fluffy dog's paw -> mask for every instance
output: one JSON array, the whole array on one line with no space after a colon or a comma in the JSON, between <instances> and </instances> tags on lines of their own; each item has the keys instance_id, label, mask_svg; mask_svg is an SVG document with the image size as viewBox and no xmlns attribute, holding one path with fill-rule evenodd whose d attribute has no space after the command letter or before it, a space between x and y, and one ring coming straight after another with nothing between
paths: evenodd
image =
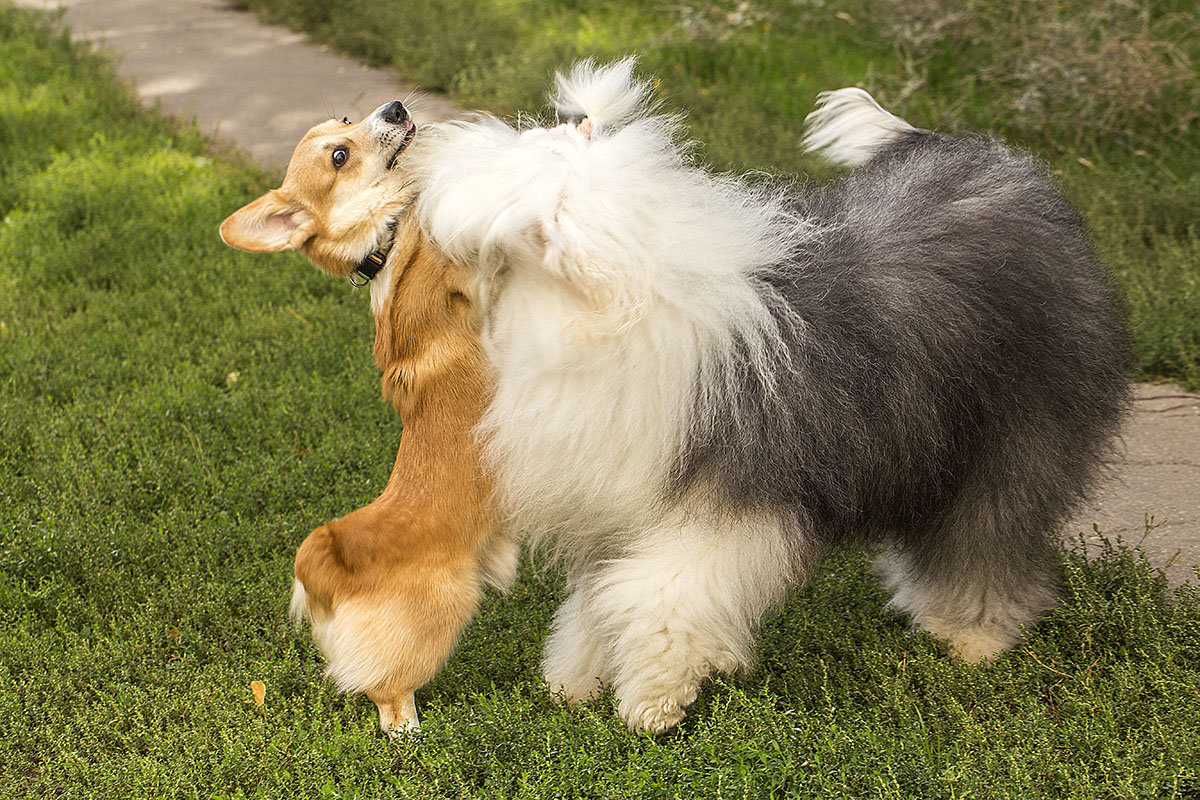
<instances>
[{"instance_id":1,"label":"fluffy dog's paw","mask_svg":"<svg viewBox=\"0 0 1200 800\"><path fill-rule=\"evenodd\" d=\"M969 663L987 665L994 661L999 655L1013 645L1015 636L992 633L984 631L959 632L946 638L946 645L952 655Z\"/></svg>"},{"instance_id":2,"label":"fluffy dog's paw","mask_svg":"<svg viewBox=\"0 0 1200 800\"><path fill-rule=\"evenodd\" d=\"M664 700L641 703L636 706L628 713L622 710L621 715L631 730L635 732L646 731L655 734L661 734L676 726L685 717L685 709L674 700L664 699Z\"/></svg>"},{"instance_id":3,"label":"fluffy dog's paw","mask_svg":"<svg viewBox=\"0 0 1200 800\"><path fill-rule=\"evenodd\" d=\"M630 729L636 732L646 731L655 734L661 734L673 728L684 718L686 708L694 702L698 694L698 685L690 684L663 696L641 700L622 701L619 706L619 713Z\"/></svg>"}]
</instances>

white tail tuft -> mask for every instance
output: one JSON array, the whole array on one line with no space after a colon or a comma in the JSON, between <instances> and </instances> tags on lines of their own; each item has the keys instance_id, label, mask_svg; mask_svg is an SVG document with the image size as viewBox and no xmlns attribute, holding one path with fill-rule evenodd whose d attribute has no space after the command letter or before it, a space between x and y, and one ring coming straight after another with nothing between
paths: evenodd
<instances>
[{"instance_id":1,"label":"white tail tuft","mask_svg":"<svg viewBox=\"0 0 1200 800\"><path fill-rule=\"evenodd\" d=\"M299 628L301 627L307 614L306 592L302 583L298 579L294 579L293 590L288 613L289 618L294 627Z\"/></svg>"},{"instance_id":2,"label":"white tail tuft","mask_svg":"<svg viewBox=\"0 0 1200 800\"><path fill-rule=\"evenodd\" d=\"M802 149L819 154L832 163L849 166L856 166L866 163L880 146L908 132L918 129L882 108L866 91L858 88L844 88L820 93L816 106L806 119L807 131L801 143Z\"/></svg>"}]
</instances>

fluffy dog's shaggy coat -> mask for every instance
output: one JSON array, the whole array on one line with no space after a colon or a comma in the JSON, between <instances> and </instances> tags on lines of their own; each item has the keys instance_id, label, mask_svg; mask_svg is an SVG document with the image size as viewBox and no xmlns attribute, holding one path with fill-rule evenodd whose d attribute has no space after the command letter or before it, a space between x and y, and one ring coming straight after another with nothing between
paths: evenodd
<instances>
[{"instance_id":1,"label":"fluffy dog's shaggy coat","mask_svg":"<svg viewBox=\"0 0 1200 800\"><path fill-rule=\"evenodd\" d=\"M417 143L403 167L414 179L418 224L449 257L472 268L496 387L482 424L485 457L510 522L560 553L569 566L570 596L556 616L544 660L545 679L573 700L610 683L631 726L659 731L678 723L706 674L747 664L757 623L830 544L851 540L877 543L894 604L968 660L987 659L1017 641L1019 629L1055 603L1058 575L1053 536L1094 480L1126 406L1126 343L1110 286L1090 247L1077 213L1062 199L1043 165L988 138L957 139L914 128L884 111L859 89L833 93L813 117L809 145L862 167L827 187L794 191L758 187L696 167L679 143L677 120L652 113L650 90L627 61L599 68L587 63L559 82L557 109L572 124L521 132L491 118L444 126Z\"/></svg>"}]
</instances>

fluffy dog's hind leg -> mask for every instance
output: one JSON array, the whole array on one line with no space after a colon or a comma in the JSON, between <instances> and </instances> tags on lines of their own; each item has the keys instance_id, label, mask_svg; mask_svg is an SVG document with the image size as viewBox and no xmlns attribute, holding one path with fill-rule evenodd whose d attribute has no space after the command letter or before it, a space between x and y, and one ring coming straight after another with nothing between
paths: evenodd
<instances>
[{"instance_id":1,"label":"fluffy dog's hind leg","mask_svg":"<svg viewBox=\"0 0 1200 800\"><path fill-rule=\"evenodd\" d=\"M762 616L782 599L796 571L779 520L765 518L704 521L688 517L647 533L628 556L608 563L591 588L597 620L602 620L611 651L610 669L620 715L632 729L662 733L682 720L686 708L696 699L701 681L713 672L730 671L750 664L754 634Z\"/></svg>"},{"instance_id":2,"label":"fluffy dog's hind leg","mask_svg":"<svg viewBox=\"0 0 1200 800\"><path fill-rule=\"evenodd\" d=\"M1056 604L1062 568L1048 536L1054 524L1053 515L1032 512L1036 505L1025 504L1023 513L1008 513L1002 501L994 496L975 504L964 503L936 529L920 540L894 544L877 559L875 567L893 594L891 606L909 615L914 623L945 642L952 654L972 663L986 662L1020 641L1022 626L1030 625Z\"/></svg>"}]
</instances>

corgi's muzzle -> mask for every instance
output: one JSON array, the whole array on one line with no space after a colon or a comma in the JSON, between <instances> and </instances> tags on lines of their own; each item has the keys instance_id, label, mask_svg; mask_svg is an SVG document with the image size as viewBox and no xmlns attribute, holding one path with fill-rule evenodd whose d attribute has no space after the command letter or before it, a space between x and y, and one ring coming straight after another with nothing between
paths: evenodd
<instances>
[{"instance_id":1,"label":"corgi's muzzle","mask_svg":"<svg viewBox=\"0 0 1200 800\"><path fill-rule=\"evenodd\" d=\"M393 101L379 107L371 116L372 126L378 131L381 149L385 151L394 148L389 157L386 166L389 170L393 168L399 155L411 142L417 133L417 128L408 111L400 101Z\"/></svg>"}]
</instances>

